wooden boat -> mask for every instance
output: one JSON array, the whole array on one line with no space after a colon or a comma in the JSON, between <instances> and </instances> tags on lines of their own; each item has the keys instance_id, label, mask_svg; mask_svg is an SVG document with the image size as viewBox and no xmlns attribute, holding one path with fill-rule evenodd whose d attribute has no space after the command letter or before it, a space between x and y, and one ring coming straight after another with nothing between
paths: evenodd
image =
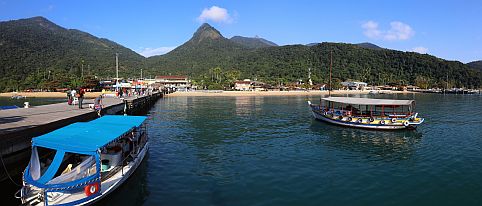
<instances>
[{"instance_id":1,"label":"wooden boat","mask_svg":"<svg viewBox=\"0 0 482 206\"><path fill-rule=\"evenodd\" d=\"M316 119L335 124L344 126L369 129L392 130L399 129L414 128L424 122L424 118L419 118L417 113L414 112L415 106L415 100L402 100L380 99L363 98L343 97L328 97L326 98L321 98L320 105L316 105L308 101L310 107L313 115Z\"/></svg>"},{"instance_id":2,"label":"wooden boat","mask_svg":"<svg viewBox=\"0 0 482 206\"><path fill-rule=\"evenodd\" d=\"M92 121L83 123L75 123L38 137L32 139L32 153L30 162L23 174L23 187L14 195L26 205L82 205L91 204L106 196L118 187L135 171L142 161L148 150L148 140L146 128L143 123L147 117L141 116L111 116L102 117Z\"/></svg>"}]
</instances>

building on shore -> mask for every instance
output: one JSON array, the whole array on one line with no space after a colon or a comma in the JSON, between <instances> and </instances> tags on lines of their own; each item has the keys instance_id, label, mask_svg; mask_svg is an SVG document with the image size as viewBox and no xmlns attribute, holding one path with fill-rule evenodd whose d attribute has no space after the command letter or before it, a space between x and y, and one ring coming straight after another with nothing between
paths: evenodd
<instances>
[{"instance_id":1,"label":"building on shore","mask_svg":"<svg viewBox=\"0 0 482 206\"><path fill-rule=\"evenodd\" d=\"M234 84L234 89L238 91L251 91L252 88L251 81L250 79L245 79L243 80L235 81Z\"/></svg>"},{"instance_id":2,"label":"building on shore","mask_svg":"<svg viewBox=\"0 0 482 206\"><path fill-rule=\"evenodd\" d=\"M239 80L234 82L234 90L241 91L265 91L270 87L266 83L258 81L253 81L249 79L245 79L243 80Z\"/></svg>"},{"instance_id":3,"label":"building on shore","mask_svg":"<svg viewBox=\"0 0 482 206\"><path fill-rule=\"evenodd\" d=\"M157 83L162 86L160 87L168 88L176 90L187 90L191 88L191 84L189 78L186 76L156 76L155 79L155 83Z\"/></svg>"},{"instance_id":4,"label":"building on shore","mask_svg":"<svg viewBox=\"0 0 482 206\"><path fill-rule=\"evenodd\" d=\"M345 82L341 82L341 86L342 85L344 89L353 90L365 90L366 86L367 88L367 83L363 82L352 81L349 81Z\"/></svg>"}]
</instances>

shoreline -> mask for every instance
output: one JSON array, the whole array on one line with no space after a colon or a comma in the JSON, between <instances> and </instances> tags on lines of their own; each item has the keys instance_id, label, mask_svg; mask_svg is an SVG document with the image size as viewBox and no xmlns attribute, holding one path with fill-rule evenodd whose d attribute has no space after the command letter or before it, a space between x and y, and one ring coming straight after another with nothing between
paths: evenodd
<instances>
[{"instance_id":1,"label":"shoreline","mask_svg":"<svg viewBox=\"0 0 482 206\"><path fill-rule=\"evenodd\" d=\"M225 91L211 92L204 90L200 91L176 92L166 95L169 97L176 97L199 96L216 96L220 97L233 96L305 96L324 95L328 95L329 91L320 91L316 90L306 91ZM334 95L357 94L369 94L370 90L336 90L331 92ZM408 94L414 92L400 91L382 91L386 94Z\"/></svg>"}]
</instances>

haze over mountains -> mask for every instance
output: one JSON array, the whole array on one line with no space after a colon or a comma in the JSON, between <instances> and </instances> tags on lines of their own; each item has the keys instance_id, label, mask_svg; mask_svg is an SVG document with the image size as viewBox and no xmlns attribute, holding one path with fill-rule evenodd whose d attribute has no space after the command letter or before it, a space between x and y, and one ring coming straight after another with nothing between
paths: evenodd
<instances>
[{"instance_id":1,"label":"haze over mountains","mask_svg":"<svg viewBox=\"0 0 482 206\"><path fill-rule=\"evenodd\" d=\"M212 68L220 67L222 72L235 71L239 73L239 78L255 78L268 82L289 82L307 78L307 67L313 68L312 80L318 83L326 82L328 70L330 52L333 52L333 77L339 81L353 79L375 84L390 83L413 84L417 81L425 81L431 85L443 85L448 73L450 84L457 86L480 87L482 78L481 71L460 62L443 60L429 55L385 49L369 43L352 44L336 43L324 43L307 46L303 45L293 45L279 46L272 42L258 37L251 38L238 36L227 39L217 30L208 24L201 25L190 40L165 55L146 58L127 48L112 41L94 36L78 30L63 28L42 17L0 22L0 91L30 88L35 88L55 80L59 84L75 81L82 75L82 64L84 69L84 75L94 75L102 77L115 77L115 53L120 53L120 77L138 77L141 67L146 75L177 74L188 75L195 80L210 74ZM475 63L475 68L480 64Z\"/></svg>"}]
</instances>

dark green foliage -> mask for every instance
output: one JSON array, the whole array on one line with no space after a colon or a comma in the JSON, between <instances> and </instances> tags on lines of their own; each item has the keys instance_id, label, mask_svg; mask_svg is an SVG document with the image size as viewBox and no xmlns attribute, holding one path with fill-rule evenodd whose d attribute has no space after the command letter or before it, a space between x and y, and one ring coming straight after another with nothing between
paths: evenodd
<instances>
[{"instance_id":1,"label":"dark green foliage","mask_svg":"<svg viewBox=\"0 0 482 206\"><path fill-rule=\"evenodd\" d=\"M374 44L367 42L363 42L365 43L361 43L355 44L358 46L364 48L373 49L377 50L384 49Z\"/></svg>"},{"instance_id":2,"label":"dark green foliage","mask_svg":"<svg viewBox=\"0 0 482 206\"><path fill-rule=\"evenodd\" d=\"M384 49L378 49L371 45L359 44L327 43L305 45L274 46L268 47L250 46L224 38L217 30L207 24L203 24L189 41L165 55L146 58L114 42L96 37L80 31L64 29L41 17L33 18L0 23L0 91L8 91L32 88L41 88L45 89L71 87L87 84L81 77L81 68L84 64L84 76L115 77L115 53L120 53L120 77L140 77L140 69L144 67L144 76L167 75L188 75L201 86L208 89L231 88L234 80L247 78L254 79L275 85L284 84L301 80L307 82L308 68L312 68L312 79L314 83L328 83L329 75L330 52L333 51L333 79L344 81L349 79L363 81L373 84L417 84L428 87L443 87L448 84L457 87L480 88L482 83L482 72L460 62L443 60L430 55Z\"/></svg>"},{"instance_id":3,"label":"dark green foliage","mask_svg":"<svg viewBox=\"0 0 482 206\"><path fill-rule=\"evenodd\" d=\"M182 74L194 77L206 75L211 68L220 67L224 70L238 70L241 78L247 78L256 79L274 84L293 82L302 79L305 83L307 79L308 67L312 68L312 80L316 83L328 83L329 75L330 51L333 51L333 78L345 81L349 79L363 81L373 85L392 84L403 85L414 84L417 77L423 78L429 87L444 87L448 76L449 84L457 87L480 88L482 83L482 73L470 68L462 63L454 61L447 61L430 55L384 49L372 44L363 44L326 43L306 45L293 45L252 49L243 47L226 39L216 30L209 26L203 25L194 35L192 39L169 53L164 55L148 58L148 68L153 71L161 71L166 74ZM211 35L215 33L215 38L199 38L204 31Z\"/></svg>"},{"instance_id":4,"label":"dark green foliage","mask_svg":"<svg viewBox=\"0 0 482 206\"><path fill-rule=\"evenodd\" d=\"M82 31L65 29L53 23L42 17L35 17L33 18L10 21L0 23L0 91L8 91L20 89L37 88L45 88L44 85L52 85L69 86L70 82L80 78L82 65L84 65L84 76L91 75L106 77L115 77L115 52L120 53L120 75L125 77L133 75L138 75L136 69L140 67L145 58L134 52L114 42L104 39L98 38Z\"/></svg>"},{"instance_id":5,"label":"dark green foliage","mask_svg":"<svg viewBox=\"0 0 482 206\"><path fill-rule=\"evenodd\" d=\"M272 42L262 38L256 37L252 38L239 36L235 36L230 39L231 41L239 44L245 47L253 49L260 48L276 46L278 46L278 45Z\"/></svg>"},{"instance_id":6,"label":"dark green foliage","mask_svg":"<svg viewBox=\"0 0 482 206\"><path fill-rule=\"evenodd\" d=\"M482 71L482 60L478 60L480 61L475 61L467 63L467 65L474 69L481 71Z\"/></svg>"}]
</instances>

